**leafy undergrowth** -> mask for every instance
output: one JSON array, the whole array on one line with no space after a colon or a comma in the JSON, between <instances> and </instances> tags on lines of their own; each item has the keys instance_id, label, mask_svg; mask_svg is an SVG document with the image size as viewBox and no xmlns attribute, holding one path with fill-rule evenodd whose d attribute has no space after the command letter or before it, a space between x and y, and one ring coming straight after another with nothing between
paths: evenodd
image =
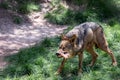
<instances>
[{"instance_id":1,"label":"leafy undergrowth","mask_svg":"<svg viewBox=\"0 0 120 80\"><path fill-rule=\"evenodd\" d=\"M65 0L66 2L66 4L60 2L62 1L58 0L57 4L56 2L57 6L56 7L45 15L45 17L48 21L52 23L61 25L72 24L79 24L86 21L104 22L106 20L113 18L115 18L119 20L119 18L120 6L119 7L120 3L120 0L110 0L112 1L108 0L104 1L105 0L84 0L86 1L82 0L69 0L71 1ZM66 5L68 6L70 7L66 7ZM76 6L76 8L73 7ZM87 5L86 7L84 6ZM77 9L78 6L78 11ZM72 6L73 5L75 6ZM83 6L85 7L82 7ZM72 8L74 9L71 9Z\"/></svg>"},{"instance_id":2,"label":"leafy undergrowth","mask_svg":"<svg viewBox=\"0 0 120 80\"><path fill-rule=\"evenodd\" d=\"M3 79L4 80L119 80L120 78L120 53L119 55L120 49L119 47L120 43L120 24L117 23L111 26L105 24L101 24L105 27L103 27L110 47L113 51L115 56L116 57L118 62L118 66L117 67L113 67L111 64L111 61L110 56L109 56L104 52L98 49L95 51L97 51L99 56L95 65L93 66L95 67L89 67L86 65L90 62L91 58L91 54L90 56L87 52L85 52L84 57L83 68L83 72L81 75L77 75L78 65L78 60L77 56L71 59L69 59L65 65L63 72L59 75L54 75L54 74L59 66L62 59L58 58L57 58L55 54L58 48L59 42L60 42L60 38L59 37L51 38L47 38L42 42L36 45L29 48L23 49L17 53L17 54L6 57L6 62L7 60L10 64L9 65L4 71L2 75L0 75L1 80Z\"/></svg>"}]
</instances>

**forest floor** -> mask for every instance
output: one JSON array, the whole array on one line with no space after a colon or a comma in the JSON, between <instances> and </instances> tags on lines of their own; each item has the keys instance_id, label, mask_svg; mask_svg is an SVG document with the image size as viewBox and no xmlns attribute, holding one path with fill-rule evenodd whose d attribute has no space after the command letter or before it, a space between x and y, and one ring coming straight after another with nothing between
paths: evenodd
<instances>
[{"instance_id":1,"label":"forest floor","mask_svg":"<svg viewBox=\"0 0 120 80\"><path fill-rule=\"evenodd\" d=\"M3 59L7 56L12 55L16 53L21 49L24 48L29 47L38 43L47 37L53 37L59 35L63 32L63 30L67 28L67 26L62 26L49 23L48 21L44 19L44 15L46 12L43 7L43 10L38 12L34 12L27 15L20 15L8 10L0 9L0 70L4 69L7 65L8 63ZM15 24L13 21L13 17L16 15L18 15L23 17L25 21L20 24Z\"/></svg>"}]
</instances>

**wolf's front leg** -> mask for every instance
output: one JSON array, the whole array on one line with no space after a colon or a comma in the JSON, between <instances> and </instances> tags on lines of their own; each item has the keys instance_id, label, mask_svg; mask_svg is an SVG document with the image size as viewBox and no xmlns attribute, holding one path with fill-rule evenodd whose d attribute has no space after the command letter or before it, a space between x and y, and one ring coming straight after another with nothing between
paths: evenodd
<instances>
[{"instance_id":1,"label":"wolf's front leg","mask_svg":"<svg viewBox=\"0 0 120 80\"><path fill-rule=\"evenodd\" d=\"M63 61L62 61L60 66L55 74L60 74L60 73L62 70L67 59L64 58Z\"/></svg>"},{"instance_id":2,"label":"wolf's front leg","mask_svg":"<svg viewBox=\"0 0 120 80\"><path fill-rule=\"evenodd\" d=\"M83 56L83 52L78 54L79 60L79 67L78 74L81 74L82 72L82 68Z\"/></svg>"}]
</instances>

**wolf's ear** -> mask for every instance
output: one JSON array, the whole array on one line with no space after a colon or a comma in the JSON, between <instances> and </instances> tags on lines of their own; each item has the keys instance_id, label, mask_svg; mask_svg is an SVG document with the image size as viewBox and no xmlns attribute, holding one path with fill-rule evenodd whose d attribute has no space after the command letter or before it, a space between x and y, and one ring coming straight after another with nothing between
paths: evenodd
<instances>
[{"instance_id":1,"label":"wolf's ear","mask_svg":"<svg viewBox=\"0 0 120 80\"><path fill-rule=\"evenodd\" d=\"M74 43L77 37L75 34L69 39L71 43Z\"/></svg>"},{"instance_id":2,"label":"wolf's ear","mask_svg":"<svg viewBox=\"0 0 120 80\"><path fill-rule=\"evenodd\" d=\"M61 39L63 40L67 40L68 38L63 34L61 34Z\"/></svg>"}]
</instances>

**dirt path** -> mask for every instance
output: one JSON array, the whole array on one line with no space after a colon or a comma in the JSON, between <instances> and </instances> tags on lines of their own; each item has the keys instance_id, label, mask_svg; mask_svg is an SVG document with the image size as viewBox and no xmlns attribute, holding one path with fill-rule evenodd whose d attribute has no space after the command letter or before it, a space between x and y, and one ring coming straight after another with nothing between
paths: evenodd
<instances>
[{"instance_id":1,"label":"dirt path","mask_svg":"<svg viewBox=\"0 0 120 80\"><path fill-rule=\"evenodd\" d=\"M13 17L12 18L12 13L9 11L5 11L7 10L0 9L0 69L3 69L7 64L8 63L4 61L4 57L10 55L11 55L19 51L19 49L23 48L28 47L31 45L33 45L38 42L39 42L45 38L46 37L52 37L58 35L63 32L63 30L67 28L66 26L62 26L54 25L49 23L43 18L44 12L39 12L33 13L28 15L27 18L30 20L25 22L27 23L23 23L19 25L13 23L12 19Z\"/></svg>"}]
</instances>

